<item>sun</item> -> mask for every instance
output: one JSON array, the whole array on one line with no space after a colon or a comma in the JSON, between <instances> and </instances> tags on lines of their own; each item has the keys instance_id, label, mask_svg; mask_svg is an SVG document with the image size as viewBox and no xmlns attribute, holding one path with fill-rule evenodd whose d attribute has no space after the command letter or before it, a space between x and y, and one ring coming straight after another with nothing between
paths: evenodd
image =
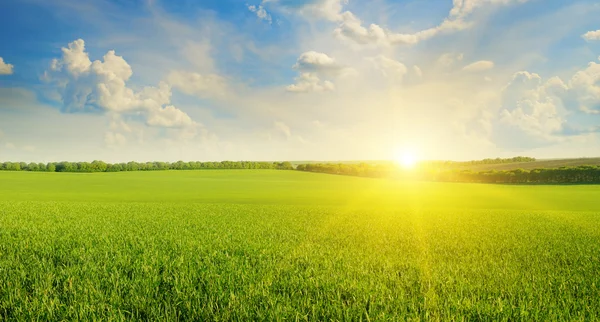
<instances>
[{"instance_id":1,"label":"sun","mask_svg":"<svg viewBox=\"0 0 600 322\"><path fill-rule=\"evenodd\" d=\"M413 151L403 151L397 154L395 159L396 163L406 169L412 169L416 166L418 162L418 158L415 152Z\"/></svg>"}]
</instances>

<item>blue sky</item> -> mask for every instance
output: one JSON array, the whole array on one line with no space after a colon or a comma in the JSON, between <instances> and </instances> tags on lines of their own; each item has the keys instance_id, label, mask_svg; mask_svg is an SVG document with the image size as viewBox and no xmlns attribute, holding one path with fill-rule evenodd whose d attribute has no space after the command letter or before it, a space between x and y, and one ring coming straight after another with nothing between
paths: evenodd
<instances>
[{"instance_id":1,"label":"blue sky","mask_svg":"<svg viewBox=\"0 0 600 322\"><path fill-rule=\"evenodd\" d=\"M297 160L388 159L407 149L424 159L469 159L526 155L540 158L600 156L600 4L595 1L496 0L370 1L320 0L302 1L286 0L224 1L98 0L80 1L4 0L0 6L0 74L0 160L46 161L103 159L108 161L147 160Z\"/></svg>"}]
</instances>

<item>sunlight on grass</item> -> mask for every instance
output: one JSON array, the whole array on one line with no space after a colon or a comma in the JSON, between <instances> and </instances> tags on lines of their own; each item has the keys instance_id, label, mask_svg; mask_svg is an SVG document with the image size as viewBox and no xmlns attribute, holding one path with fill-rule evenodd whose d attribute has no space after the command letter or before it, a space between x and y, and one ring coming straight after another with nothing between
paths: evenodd
<instances>
[{"instance_id":1,"label":"sunlight on grass","mask_svg":"<svg viewBox=\"0 0 600 322\"><path fill-rule=\"evenodd\" d=\"M315 320L427 321L466 320L593 320L599 315L600 247L599 186L514 186L410 182L264 170L129 172L112 174L0 173L0 302L0 319L29 321L38 320Z\"/></svg>"}]
</instances>

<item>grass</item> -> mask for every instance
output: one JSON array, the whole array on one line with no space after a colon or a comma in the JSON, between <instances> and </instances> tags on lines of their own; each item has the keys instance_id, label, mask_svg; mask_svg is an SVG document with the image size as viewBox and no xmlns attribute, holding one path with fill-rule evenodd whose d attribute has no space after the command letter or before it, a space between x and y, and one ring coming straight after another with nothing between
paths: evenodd
<instances>
[{"instance_id":1,"label":"grass","mask_svg":"<svg viewBox=\"0 0 600 322\"><path fill-rule=\"evenodd\" d=\"M80 174L0 172L0 320L219 320L362 320L366 321L401 320L523 320L551 321L596 320L600 314L600 205L597 201L600 186L515 186L411 182L347 177L287 171L217 170Z\"/></svg>"}]
</instances>

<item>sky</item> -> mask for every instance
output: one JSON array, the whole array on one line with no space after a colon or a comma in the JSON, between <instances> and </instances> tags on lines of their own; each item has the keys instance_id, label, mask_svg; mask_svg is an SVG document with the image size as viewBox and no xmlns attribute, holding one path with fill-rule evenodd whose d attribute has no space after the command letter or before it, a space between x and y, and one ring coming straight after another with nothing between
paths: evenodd
<instances>
[{"instance_id":1,"label":"sky","mask_svg":"<svg viewBox=\"0 0 600 322\"><path fill-rule=\"evenodd\" d=\"M104 160L110 162L136 161L299 160L392 160L401 151L413 151L420 159L465 160L523 155L540 158L600 157L600 19L600 3L595 0L261 0L174 0L5 0L0 3L0 111L0 161L22 161L31 162Z\"/></svg>"}]
</instances>

